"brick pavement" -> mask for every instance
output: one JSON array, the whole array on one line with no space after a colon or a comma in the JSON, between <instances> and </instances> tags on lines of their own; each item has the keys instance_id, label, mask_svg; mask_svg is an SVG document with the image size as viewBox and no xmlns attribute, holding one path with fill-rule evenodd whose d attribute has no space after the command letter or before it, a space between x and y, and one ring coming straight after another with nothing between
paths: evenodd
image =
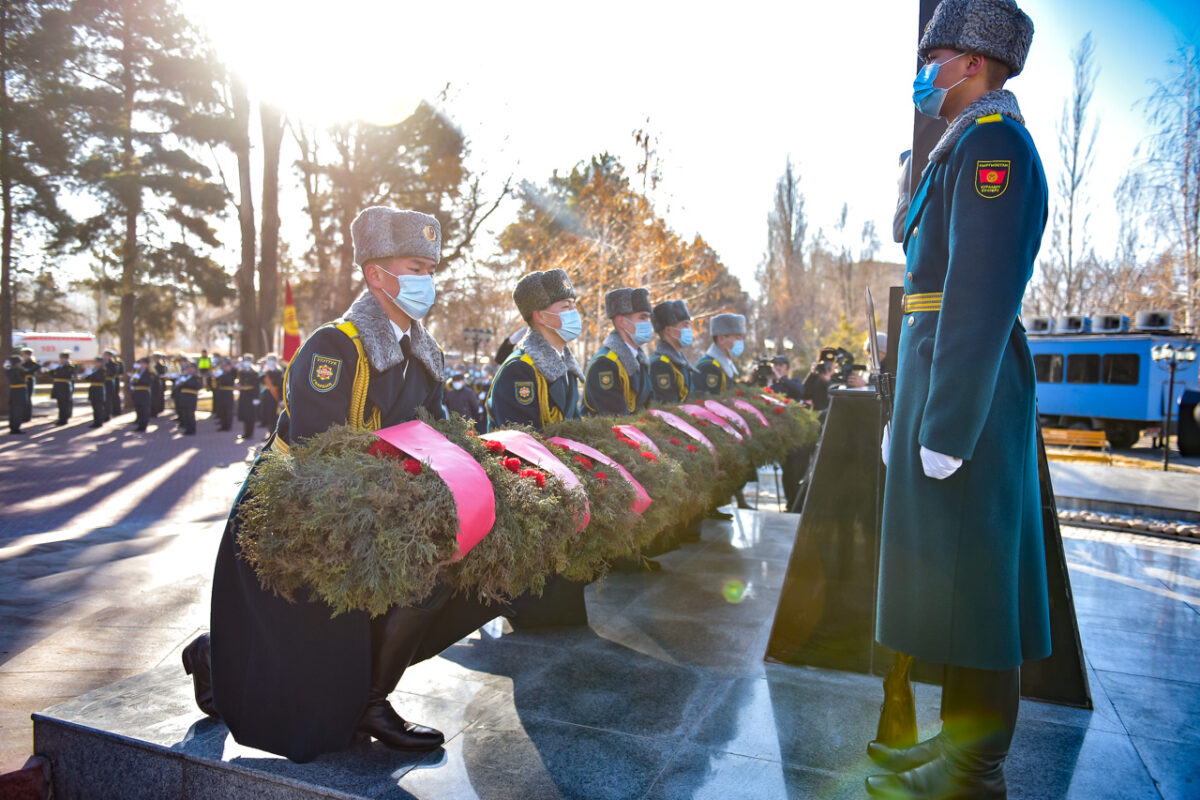
<instances>
[{"instance_id":1,"label":"brick pavement","mask_svg":"<svg viewBox=\"0 0 1200 800\"><path fill-rule=\"evenodd\" d=\"M54 404L47 398L35 396L34 416L21 437L0 433L0 773L18 767L30 753L31 712L173 660L198 629L206 628L211 569L224 520L260 442L238 443L235 430L218 433L215 422L201 412L194 438L177 434L170 408L150 422L148 432L136 433L131 410L97 429L90 429L90 407L77 401L71 424L56 428Z\"/></svg>"}]
</instances>

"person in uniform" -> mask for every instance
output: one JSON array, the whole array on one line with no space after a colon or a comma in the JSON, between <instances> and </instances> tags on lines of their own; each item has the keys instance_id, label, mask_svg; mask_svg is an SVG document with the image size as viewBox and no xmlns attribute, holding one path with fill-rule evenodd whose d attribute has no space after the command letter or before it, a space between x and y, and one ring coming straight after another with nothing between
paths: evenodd
<instances>
[{"instance_id":1,"label":"person in uniform","mask_svg":"<svg viewBox=\"0 0 1200 800\"><path fill-rule=\"evenodd\" d=\"M263 427L273 431L279 412L279 401L282 396L284 381L284 373L279 365L277 353L269 353L262 367L262 388L259 395L258 418Z\"/></svg>"},{"instance_id":2,"label":"person in uniform","mask_svg":"<svg viewBox=\"0 0 1200 800\"><path fill-rule=\"evenodd\" d=\"M28 402L28 390L26 380L26 372L22 365L21 355L13 354L9 358L5 366L5 371L9 386L9 424L10 434L22 434L21 426L26 420L25 407Z\"/></svg>"},{"instance_id":3,"label":"person in uniform","mask_svg":"<svg viewBox=\"0 0 1200 800\"><path fill-rule=\"evenodd\" d=\"M529 326L526 334L514 348L493 379L487 398L488 430L518 424L527 425L539 430L549 423L579 418L579 383L584 376L568 344L582 333L582 319L576 307L576 293L566 272L560 268L525 275L513 290L513 298L523 318Z\"/></svg>"},{"instance_id":4,"label":"person in uniform","mask_svg":"<svg viewBox=\"0 0 1200 800\"><path fill-rule=\"evenodd\" d=\"M239 436L239 440L243 441L252 438L258 418L258 411L260 388L260 376L254 365L254 357L250 354L244 354L236 370L236 387L238 391L237 408L237 418L243 425L243 432Z\"/></svg>"},{"instance_id":5,"label":"person in uniform","mask_svg":"<svg viewBox=\"0 0 1200 800\"><path fill-rule=\"evenodd\" d=\"M140 432L146 432L150 415L152 386L155 379L150 366L150 360L147 356L135 361L133 373L128 381L135 413L136 430Z\"/></svg>"},{"instance_id":6,"label":"person in uniform","mask_svg":"<svg viewBox=\"0 0 1200 800\"><path fill-rule=\"evenodd\" d=\"M117 360L115 351L107 348L103 354L107 378L106 385L106 398L108 405L108 418L121 414L120 388L121 376L125 373L123 365Z\"/></svg>"},{"instance_id":7,"label":"person in uniform","mask_svg":"<svg viewBox=\"0 0 1200 800\"><path fill-rule=\"evenodd\" d=\"M24 408L24 422L31 422L34 393L37 374L41 367L38 361L34 358L32 349L27 347L21 349L21 367L25 372L24 380L26 387L26 402Z\"/></svg>"},{"instance_id":8,"label":"person in uniform","mask_svg":"<svg viewBox=\"0 0 1200 800\"><path fill-rule=\"evenodd\" d=\"M450 586L441 585L419 606L393 608L373 619L364 612L347 612L332 618L330 606L299 593L291 603L262 586L255 572L238 553L238 498L218 549L212 593L211 637L199 636L183 652L184 669L193 674L198 705L223 719L238 742L302 762L349 746L357 734L374 737L393 749L431 751L445 740L440 732L403 720L386 699L422 646L440 607L450 598ZM305 342L290 363L279 422L265 449L287 453L298 442L340 424L374 431L412 420L423 407L433 418L445 418L443 401L444 359L439 345L420 322L433 305L435 294L432 273L440 257L441 230L437 218L417 212L373 206L360 212L351 227L355 263L362 269L367 289L338 321L321 326Z\"/></svg>"},{"instance_id":9,"label":"person in uniform","mask_svg":"<svg viewBox=\"0 0 1200 800\"><path fill-rule=\"evenodd\" d=\"M234 393L236 386L236 372L230 358L222 358L214 379L213 414L219 423L218 430L223 431L231 430L234 413Z\"/></svg>"},{"instance_id":10,"label":"person in uniform","mask_svg":"<svg viewBox=\"0 0 1200 800\"><path fill-rule=\"evenodd\" d=\"M655 400L661 403L676 404L685 402L692 391L695 379L695 370L682 351L693 343L691 320L685 300L669 300L655 305L652 311L652 321L654 329L658 336L658 344L650 364L650 376Z\"/></svg>"},{"instance_id":11,"label":"person in uniform","mask_svg":"<svg viewBox=\"0 0 1200 800\"><path fill-rule=\"evenodd\" d=\"M771 362L772 368L772 379L768 387L773 392L784 396L794 401L798 401L804 399L804 387L803 383L789 376L790 360L785 356L780 355L772 358Z\"/></svg>"},{"instance_id":12,"label":"person in uniform","mask_svg":"<svg viewBox=\"0 0 1200 800\"><path fill-rule=\"evenodd\" d=\"M475 422L477 430L480 426L478 422L481 410L479 398L474 389L468 384L467 375L463 372L456 372L448 383L445 390L445 401L448 412L456 413Z\"/></svg>"},{"instance_id":13,"label":"person in uniform","mask_svg":"<svg viewBox=\"0 0 1200 800\"><path fill-rule=\"evenodd\" d=\"M649 374L649 361L641 347L653 338L652 311L648 290L641 288L619 288L605 294L605 315L612 321L613 329L587 367L585 376L584 405L586 412L592 415L630 416L644 408L651 397L652 390Z\"/></svg>"},{"instance_id":14,"label":"person in uniform","mask_svg":"<svg viewBox=\"0 0 1200 800\"><path fill-rule=\"evenodd\" d=\"M152 378L150 416L156 417L165 410L167 365L164 363L165 355L156 351L151 357L150 372Z\"/></svg>"},{"instance_id":15,"label":"person in uniform","mask_svg":"<svg viewBox=\"0 0 1200 800\"><path fill-rule=\"evenodd\" d=\"M93 419L90 428L99 428L109 419L109 405L107 397L107 390L108 380L106 363L103 357L98 356L93 359L92 368L82 377L88 383L88 399L92 409Z\"/></svg>"},{"instance_id":16,"label":"person in uniform","mask_svg":"<svg viewBox=\"0 0 1200 800\"><path fill-rule=\"evenodd\" d=\"M712 342L705 354L697 363L698 380L695 387L698 392L716 395L725 393L729 383L740 374L734 359L739 358L744 349L744 339L746 331L746 319L744 315L732 313L722 313L712 317L710 321L710 334Z\"/></svg>"},{"instance_id":17,"label":"person in uniform","mask_svg":"<svg viewBox=\"0 0 1200 800\"><path fill-rule=\"evenodd\" d=\"M920 112L948 120L911 203L905 226L906 274L894 414L882 448L887 468L879 564L876 639L889 648L944 666L941 734L903 752L872 746L870 756L896 773L868 777L867 788L872 796L915 798L1005 798L1004 764L1016 725L1021 663L1050 655L1048 596L1038 474L1034 366L1018 314L1047 220L1047 185L1037 150L1025 127L1015 96L1002 86L1022 70L1032 38L1033 24L1012 0L942 0L920 39L919 54L926 64L914 83L914 100Z\"/></svg>"},{"instance_id":18,"label":"person in uniform","mask_svg":"<svg viewBox=\"0 0 1200 800\"><path fill-rule=\"evenodd\" d=\"M174 401L183 435L196 435L196 424L195 415L198 399L198 394L202 385L196 365L190 362L184 362L182 376L177 381L173 389Z\"/></svg>"},{"instance_id":19,"label":"person in uniform","mask_svg":"<svg viewBox=\"0 0 1200 800\"><path fill-rule=\"evenodd\" d=\"M73 402L75 367L71 362L71 352L62 350L59 354L59 363L51 372L53 383L51 391L52 398L56 401L58 409L58 418L55 424L60 426L68 423L73 410Z\"/></svg>"}]
</instances>

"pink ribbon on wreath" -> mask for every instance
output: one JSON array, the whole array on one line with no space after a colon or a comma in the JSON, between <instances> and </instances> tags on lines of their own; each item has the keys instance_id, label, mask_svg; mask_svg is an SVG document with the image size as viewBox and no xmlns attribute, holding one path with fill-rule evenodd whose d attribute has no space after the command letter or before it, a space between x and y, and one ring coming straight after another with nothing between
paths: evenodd
<instances>
[{"instance_id":1,"label":"pink ribbon on wreath","mask_svg":"<svg viewBox=\"0 0 1200 800\"><path fill-rule=\"evenodd\" d=\"M778 406L783 406L787 404L784 401L778 398L767 394L763 394L759 396L763 400Z\"/></svg>"},{"instance_id":2,"label":"pink ribbon on wreath","mask_svg":"<svg viewBox=\"0 0 1200 800\"><path fill-rule=\"evenodd\" d=\"M723 418L712 411L700 405L694 404L685 404L678 407L683 411L696 418L704 420L712 424L716 425L739 442L744 440L742 434Z\"/></svg>"},{"instance_id":3,"label":"pink ribbon on wreath","mask_svg":"<svg viewBox=\"0 0 1200 800\"><path fill-rule=\"evenodd\" d=\"M719 463L716 448L708 438L696 428L682 418L670 412L652 408L648 413L663 420L667 424L702 444L710 451L715 463Z\"/></svg>"},{"instance_id":4,"label":"pink ribbon on wreath","mask_svg":"<svg viewBox=\"0 0 1200 800\"><path fill-rule=\"evenodd\" d=\"M703 401L705 407L732 424L743 432L747 438L752 437L752 432L749 425L741 416L731 409L719 402L714 400Z\"/></svg>"},{"instance_id":5,"label":"pink ribbon on wreath","mask_svg":"<svg viewBox=\"0 0 1200 800\"><path fill-rule=\"evenodd\" d=\"M637 480L624 467L608 456L598 450L580 442L560 437L552 437L546 441L586 456L615 470L626 480L631 484L635 492L635 497L632 504L632 510L640 515L649 507L652 501L651 497Z\"/></svg>"},{"instance_id":6,"label":"pink ribbon on wreath","mask_svg":"<svg viewBox=\"0 0 1200 800\"><path fill-rule=\"evenodd\" d=\"M491 531L496 518L494 489L483 468L470 454L447 439L440 433L420 420L415 420L376 431L375 435L434 470L450 489L456 505L459 524L457 535L458 553L453 560L460 560Z\"/></svg>"},{"instance_id":7,"label":"pink ribbon on wreath","mask_svg":"<svg viewBox=\"0 0 1200 800\"><path fill-rule=\"evenodd\" d=\"M614 431L618 432L642 446L651 451L656 455L661 455L661 451L657 445L649 436L639 429L632 425L624 424L614 426Z\"/></svg>"},{"instance_id":8,"label":"pink ribbon on wreath","mask_svg":"<svg viewBox=\"0 0 1200 800\"><path fill-rule=\"evenodd\" d=\"M559 478L569 490L578 489L583 496L585 507L583 517L577 530L584 530L590 521L590 505L584 487L578 476L540 442L528 433L516 430L498 430L479 436L481 440L497 441L504 445L507 451Z\"/></svg>"},{"instance_id":9,"label":"pink ribbon on wreath","mask_svg":"<svg viewBox=\"0 0 1200 800\"><path fill-rule=\"evenodd\" d=\"M740 398L733 399L734 406L743 411L754 416L761 423L763 427L771 427L765 416L762 412L750 403Z\"/></svg>"}]
</instances>

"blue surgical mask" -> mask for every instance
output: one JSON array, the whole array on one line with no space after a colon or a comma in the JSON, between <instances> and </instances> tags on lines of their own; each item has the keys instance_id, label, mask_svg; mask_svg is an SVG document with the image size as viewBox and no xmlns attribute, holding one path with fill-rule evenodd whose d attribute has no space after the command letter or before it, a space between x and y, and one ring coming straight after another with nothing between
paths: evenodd
<instances>
[{"instance_id":1,"label":"blue surgical mask","mask_svg":"<svg viewBox=\"0 0 1200 800\"><path fill-rule=\"evenodd\" d=\"M919 112L924 115L936 118L941 116L941 109L949 89L953 88L967 78L965 77L948 88L940 88L934 86L940 67L944 64L966 55L966 53L961 53L945 62L928 64L919 71L913 83L913 102Z\"/></svg>"},{"instance_id":2,"label":"blue surgical mask","mask_svg":"<svg viewBox=\"0 0 1200 800\"><path fill-rule=\"evenodd\" d=\"M560 327L555 331L564 342L570 342L577 338L582 332L582 320L580 312L574 308L555 315L560 319Z\"/></svg>"},{"instance_id":3,"label":"blue surgical mask","mask_svg":"<svg viewBox=\"0 0 1200 800\"><path fill-rule=\"evenodd\" d=\"M401 311L413 320L420 320L428 313L435 301L436 295L433 279L431 275L396 275L380 268L379 269L396 278L399 285L399 294L394 297L388 295Z\"/></svg>"},{"instance_id":4,"label":"blue surgical mask","mask_svg":"<svg viewBox=\"0 0 1200 800\"><path fill-rule=\"evenodd\" d=\"M636 322L633 335L633 339L636 344L641 345L650 342L653 337L653 327L651 322L647 321Z\"/></svg>"},{"instance_id":5,"label":"blue surgical mask","mask_svg":"<svg viewBox=\"0 0 1200 800\"><path fill-rule=\"evenodd\" d=\"M730 349L730 356L735 358L740 356L744 350L744 341L738 340L733 343Z\"/></svg>"},{"instance_id":6,"label":"blue surgical mask","mask_svg":"<svg viewBox=\"0 0 1200 800\"><path fill-rule=\"evenodd\" d=\"M694 338L692 328L685 328L680 331L679 335L680 345L684 347L690 346L693 342Z\"/></svg>"},{"instance_id":7,"label":"blue surgical mask","mask_svg":"<svg viewBox=\"0 0 1200 800\"><path fill-rule=\"evenodd\" d=\"M464 381L452 381L451 385L454 390L460 390L464 388Z\"/></svg>"}]
</instances>

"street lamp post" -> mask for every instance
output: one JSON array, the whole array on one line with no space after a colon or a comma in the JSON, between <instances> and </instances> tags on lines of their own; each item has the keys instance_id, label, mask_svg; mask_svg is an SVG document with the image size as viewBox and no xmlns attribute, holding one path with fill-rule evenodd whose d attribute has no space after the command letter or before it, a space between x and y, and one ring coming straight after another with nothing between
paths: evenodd
<instances>
[{"instance_id":1,"label":"street lamp post","mask_svg":"<svg viewBox=\"0 0 1200 800\"><path fill-rule=\"evenodd\" d=\"M473 346L473 362L477 368L479 363L478 356L478 346L482 343L489 341L493 335L492 329L464 328L464 336L472 342Z\"/></svg>"},{"instance_id":2,"label":"street lamp post","mask_svg":"<svg viewBox=\"0 0 1200 800\"><path fill-rule=\"evenodd\" d=\"M1163 471L1169 471L1170 437L1170 430L1173 408L1175 375L1177 370L1186 368L1197 359L1195 346L1189 345L1179 348L1174 348L1169 342L1152 348L1151 352L1152 358L1160 367L1168 370L1170 375L1168 393L1166 397L1166 419L1163 430Z\"/></svg>"}]
</instances>

